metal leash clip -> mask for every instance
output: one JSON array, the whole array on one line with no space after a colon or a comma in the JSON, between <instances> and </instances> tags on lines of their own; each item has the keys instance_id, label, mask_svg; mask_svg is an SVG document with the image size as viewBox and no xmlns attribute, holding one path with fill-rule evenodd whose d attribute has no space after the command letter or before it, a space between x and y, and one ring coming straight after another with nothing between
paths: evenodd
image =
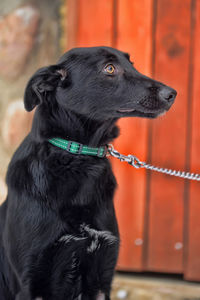
<instances>
[{"instance_id":1,"label":"metal leash clip","mask_svg":"<svg viewBox=\"0 0 200 300\"><path fill-rule=\"evenodd\" d=\"M186 179L200 181L200 174L196 174L188 172L180 171L159 167L154 166L150 164L144 163L146 162L142 162L135 156L130 154L126 156L126 155L121 154L116 150L114 148L112 144L108 144L108 150L107 148L108 153L107 156L111 155L112 156L119 159L120 161L124 161L128 163L134 167L138 169L141 168L143 168L154 171L169 175L178 177Z\"/></svg>"},{"instance_id":2,"label":"metal leash clip","mask_svg":"<svg viewBox=\"0 0 200 300\"><path fill-rule=\"evenodd\" d=\"M143 162L140 161L136 156L132 155L129 154L128 156L121 154L116 150L114 148L112 144L109 144L108 147L108 156L110 155L114 157L119 159L120 161L124 161L128 163L136 168L140 168L143 167Z\"/></svg>"}]
</instances>

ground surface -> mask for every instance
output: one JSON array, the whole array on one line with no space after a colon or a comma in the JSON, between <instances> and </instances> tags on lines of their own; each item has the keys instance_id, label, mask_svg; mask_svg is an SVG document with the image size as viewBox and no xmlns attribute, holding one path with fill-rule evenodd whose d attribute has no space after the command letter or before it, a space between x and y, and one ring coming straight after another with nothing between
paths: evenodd
<instances>
[{"instance_id":1,"label":"ground surface","mask_svg":"<svg viewBox=\"0 0 200 300\"><path fill-rule=\"evenodd\" d=\"M200 300L200 283L192 283L177 279L162 278L154 276L146 276L128 275L116 274L113 284L113 289L112 300L124 299L127 300Z\"/></svg>"}]
</instances>

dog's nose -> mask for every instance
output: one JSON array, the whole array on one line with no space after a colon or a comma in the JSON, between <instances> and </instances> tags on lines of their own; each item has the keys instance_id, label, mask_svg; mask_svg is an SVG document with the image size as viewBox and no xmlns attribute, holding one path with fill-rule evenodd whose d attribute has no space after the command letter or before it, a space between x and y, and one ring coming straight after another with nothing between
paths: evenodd
<instances>
[{"instance_id":1,"label":"dog's nose","mask_svg":"<svg viewBox=\"0 0 200 300\"><path fill-rule=\"evenodd\" d=\"M161 100L166 101L170 103L173 102L177 94L177 92L173 89L169 87L162 87L162 88L159 92L159 98L160 96Z\"/></svg>"}]
</instances>

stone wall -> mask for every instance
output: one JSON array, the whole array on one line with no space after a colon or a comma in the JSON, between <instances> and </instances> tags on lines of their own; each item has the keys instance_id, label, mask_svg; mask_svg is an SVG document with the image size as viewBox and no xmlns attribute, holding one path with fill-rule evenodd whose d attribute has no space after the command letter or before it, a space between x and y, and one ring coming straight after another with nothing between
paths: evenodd
<instances>
[{"instance_id":1,"label":"stone wall","mask_svg":"<svg viewBox=\"0 0 200 300\"><path fill-rule=\"evenodd\" d=\"M39 67L54 63L60 55L60 39L61 35L60 20L60 8L62 4L61 0L35 0L31 1L23 0L2 0L0 3L0 203L5 199L7 191L4 180L8 164L13 153L26 134L29 132L32 120L33 114L25 111L23 105L23 95L26 84L30 77Z\"/></svg>"}]
</instances>

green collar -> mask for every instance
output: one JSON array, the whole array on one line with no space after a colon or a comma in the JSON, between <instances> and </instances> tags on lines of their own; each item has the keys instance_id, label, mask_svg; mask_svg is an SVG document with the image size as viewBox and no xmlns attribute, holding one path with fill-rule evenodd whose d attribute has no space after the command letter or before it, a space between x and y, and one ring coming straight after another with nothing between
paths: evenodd
<instances>
[{"instance_id":1,"label":"green collar","mask_svg":"<svg viewBox=\"0 0 200 300\"><path fill-rule=\"evenodd\" d=\"M96 148L92 147L89 147L76 142L70 141L64 139L58 138L54 138L47 140L53 145L63 149L73 154L86 155L96 156L101 158L106 156L107 152L107 146L103 147Z\"/></svg>"}]
</instances>

